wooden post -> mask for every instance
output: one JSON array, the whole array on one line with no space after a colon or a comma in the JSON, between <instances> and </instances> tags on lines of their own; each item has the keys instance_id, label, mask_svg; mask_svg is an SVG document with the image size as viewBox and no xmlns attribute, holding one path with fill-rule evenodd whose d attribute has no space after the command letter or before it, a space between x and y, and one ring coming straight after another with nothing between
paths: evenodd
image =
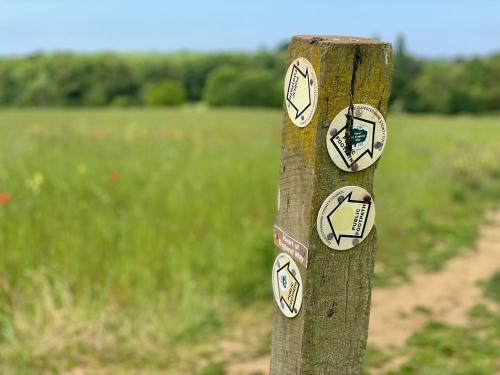
<instances>
[{"instance_id":1,"label":"wooden post","mask_svg":"<svg viewBox=\"0 0 500 375\"><path fill-rule=\"evenodd\" d=\"M277 225L282 231L308 249L307 269L301 262L297 262L303 289L302 305L297 315L291 318L284 315L282 310L275 304L272 332L271 375L328 374L360 374L362 370L362 360L367 341L371 291L375 252L376 232L374 227L364 240L349 250L333 250L325 245L319 236L316 226L317 215L323 202L335 190L350 185L362 187L373 196L373 177L376 163L365 169L356 171L357 167L350 172L343 171L334 164L327 151L326 138L330 123L339 112L356 103L368 104L386 115L392 76L392 53L390 44L367 38L294 36L288 50L288 67L297 58L302 57L308 60L314 69L317 80L317 106L310 120L306 125L294 123L287 113L285 99L285 111L282 140L279 206ZM284 253L279 248L277 254Z\"/></svg>"}]
</instances>

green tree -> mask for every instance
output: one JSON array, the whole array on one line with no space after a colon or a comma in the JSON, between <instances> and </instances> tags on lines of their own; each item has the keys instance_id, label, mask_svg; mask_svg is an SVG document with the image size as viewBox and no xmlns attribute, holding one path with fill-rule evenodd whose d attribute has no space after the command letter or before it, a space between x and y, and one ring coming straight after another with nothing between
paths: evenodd
<instances>
[{"instance_id":1,"label":"green tree","mask_svg":"<svg viewBox=\"0 0 500 375\"><path fill-rule=\"evenodd\" d=\"M403 36L399 35L395 43L394 56L394 69L391 95L389 101L393 108L395 107L401 110L411 110L413 104L416 98L416 94L413 86L416 79L419 75L421 71L421 63L409 54L406 49L406 43Z\"/></svg>"},{"instance_id":2,"label":"green tree","mask_svg":"<svg viewBox=\"0 0 500 375\"><path fill-rule=\"evenodd\" d=\"M479 112L500 110L500 87L498 83L500 80L500 53L487 58L476 58L460 63L463 67L460 77L457 79L457 83L451 92L451 112L472 112L479 113Z\"/></svg>"},{"instance_id":3,"label":"green tree","mask_svg":"<svg viewBox=\"0 0 500 375\"><path fill-rule=\"evenodd\" d=\"M435 61L431 61L423 64L422 72L415 80L413 84L414 96L410 102L406 103L406 109L415 112L449 113L453 112L451 107L452 103L451 94L460 78L462 68L459 64L447 62Z\"/></svg>"},{"instance_id":4,"label":"green tree","mask_svg":"<svg viewBox=\"0 0 500 375\"><path fill-rule=\"evenodd\" d=\"M80 55L67 53L47 54L36 54L15 58L0 58L0 105L45 106L119 105L173 105L189 101L205 100L211 106L282 106L282 84L286 66L286 52L284 44L280 50L260 50L255 53L195 53L187 52L168 54L110 54ZM394 47L394 72L392 92L390 99L391 109L398 109L410 112L475 113L500 110L500 53L481 57L452 60L420 60L408 53L404 38L399 35ZM169 87L161 87L164 81L170 81Z\"/></svg>"},{"instance_id":5,"label":"green tree","mask_svg":"<svg viewBox=\"0 0 500 375\"><path fill-rule=\"evenodd\" d=\"M40 71L28 85L26 86L17 100L17 104L28 106L45 106L58 104L60 103L59 99L60 95L57 91L58 87L54 85L46 71Z\"/></svg>"},{"instance_id":6,"label":"green tree","mask_svg":"<svg viewBox=\"0 0 500 375\"><path fill-rule=\"evenodd\" d=\"M186 99L186 91L184 87L181 82L173 80L164 80L149 88L146 92L145 101L147 105L154 106L176 106L185 103Z\"/></svg>"},{"instance_id":7,"label":"green tree","mask_svg":"<svg viewBox=\"0 0 500 375\"><path fill-rule=\"evenodd\" d=\"M203 97L206 103L212 106L280 106L282 102L282 82L280 78L275 77L271 71L263 69L241 70L234 67L224 66L213 71L210 75L207 80Z\"/></svg>"},{"instance_id":8,"label":"green tree","mask_svg":"<svg viewBox=\"0 0 500 375\"><path fill-rule=\"evenodd\" d=\"M219 106L235 104L233 95L235 91L235 83L238 78L239 73L237 68L228 66L222 66L211 73L208 78L204 89L203 98L208 105L215 106Z\"/></svg>"}]
</instances>

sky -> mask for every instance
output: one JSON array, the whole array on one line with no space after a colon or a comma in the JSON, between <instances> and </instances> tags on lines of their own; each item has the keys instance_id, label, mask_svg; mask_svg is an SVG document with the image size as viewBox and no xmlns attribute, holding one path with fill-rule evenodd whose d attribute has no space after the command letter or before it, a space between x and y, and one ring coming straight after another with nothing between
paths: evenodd
<instances>
[{"instance_id":1,"label":"sky","mask_svg":"<svg viewBox=\"0 0 500 375\"><path fill-rule=\"evenodd\" d=\"M107 51L131 52L144 51L175 51L179 50L210 51L231 50L250 51L262 48L272 48L298 34L341 35L375 37L393 43L398 34L404 34L408 51L423 57L451 57L484 54L500 50L500 0L371 0L317 1L245 0L177 1L141 0L79 0L0 0L0 55L7 56L40 52L67 51L84 52Z\"/></svg>"}]
</instances>

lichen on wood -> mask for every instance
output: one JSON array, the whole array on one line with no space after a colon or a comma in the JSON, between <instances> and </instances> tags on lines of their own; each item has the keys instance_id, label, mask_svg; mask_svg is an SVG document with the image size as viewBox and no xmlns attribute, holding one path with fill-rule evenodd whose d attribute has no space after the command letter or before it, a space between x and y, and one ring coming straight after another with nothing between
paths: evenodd
<instances>
[{"instance_id":1,"label":"lichen on wood","mask_svg":"<svg viewBox=\"0 0 500 375\"><path fill-rule=\"evenodd\" d=\"M304 297L302 309L296 318L287 318L275 307L273 318L271 361L271 375L328 374L360 374L362 370L362 360L367 340L370 300L375 253L376 231L374 227L366 239L350 250L336 251L329 248L318 237L316 226L316 215L325 198L338 188L349 185L356 185L365 188L373 197L373 178L376 164L359 172L345 172L336 167L330 159L325 142L328 126L337 113L349 106L359 103L371 105L386 115L392 76L392 53L390 45L373 39L344 37L295 36L288 49L288 66L296 57L303 57L310 61L314 68L318 79L319 91L318 106L310 123L304 128L296 127L285 112L282 136L280 183L280 207L276 223L286 232L309 248L309 264L307 269L299 265L304 286Z\"/></svg>"}]
</instances>

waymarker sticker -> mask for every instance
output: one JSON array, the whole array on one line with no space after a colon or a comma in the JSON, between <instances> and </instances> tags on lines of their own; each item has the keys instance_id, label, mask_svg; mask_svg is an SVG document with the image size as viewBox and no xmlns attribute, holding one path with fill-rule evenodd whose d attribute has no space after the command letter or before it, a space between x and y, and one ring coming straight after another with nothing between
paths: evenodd
<instances>
[{"instance_id":1,"label":"waymarker sticker","mask_svg":"<svg viewBox=\"0 0 500 375\"><path fill-rule=\"evenodd\" d=\"M317 220L317 228L319 236L324 243L332 249L339 250L346 250L352 248L365 239L370 232L373 226L375 217L375 205L371 196L365 189L357 186L347 186L339 189L329 195L322 205L318 213Z\"/></svg>"},{"instance_id":2,"label":"waymarker sticker","mask_svg":"<svg viewBox=\"0 0 500 375\"><path fill-rule=\"evenodd\" d=\"M288 254L302 265L307 268L308 264L308 248L285 232L279 226L275 225L274 228L274 242L277 247L284 252Z\"/></svg>"},{"instance_id":3,"label":"waymarker sticker","mask_svg":"<svg viewBox=\"0 0 500 375\"><path fill-rule=\"evenodd\" d=\"M298 267L290 256L285 253L280 253L275 259L272 272L272 281L274 297L278 307L285 316L291 318L295 317L299 313L302 304L303 286L300 274Z\"/></svg>"},{"instance_id":4,"label":"waymarker sticker","mask_svg":"<svg viewBox=\"0 0 500 375\"><path fill-rule=\"evenodd\" d=\"M299 127L304 127L308 125L314 114L317 106L318 98L318 84L316 75L312 65L306 58L300 57L292 62L288 68L285 78L284 87L284 95L288 114L293 123Z\"/></svg>"},{"instance_id":5,"label":"waymarker sticker","mask_svg":"<svg viewBox=\"0 0 500 375\"><path fill-rule=\"evenodd\" d=\"M344 109L334 118L329 127L326 138L328 152L333 162L341 169L345 171L353 172L367 168L371 165L379 158L383 151L387 140L387 128L383 115L375 108L365 104L354 104L353 109L351 114L349 114L349 106ZM347 152L347 132L349 115L353 116L353 124L350 137L351 141L352 149L350 153Z\"/></svg>"}]
</instances>

